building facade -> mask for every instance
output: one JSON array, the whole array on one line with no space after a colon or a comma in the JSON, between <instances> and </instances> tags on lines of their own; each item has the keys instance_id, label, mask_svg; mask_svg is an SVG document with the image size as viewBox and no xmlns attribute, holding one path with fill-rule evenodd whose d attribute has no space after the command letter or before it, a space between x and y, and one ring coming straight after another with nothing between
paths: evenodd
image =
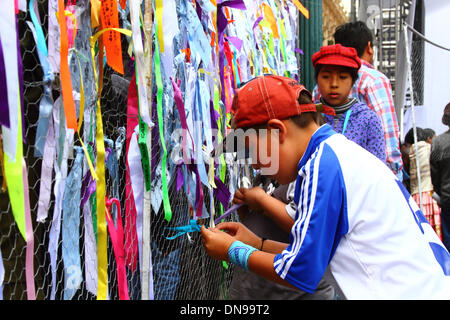
<instances>
[{"instance_id":1,"label":"building facade","mask_svg":"<svg viewBox=\"0 0 450 320\"><path fill-rule=\"evenodd\" d=\"M333 34L338 26L345 23L349 21L349 14L344 8L339 1L331 0L322 0L322 9L323 7L322 15L323 25L322 23L323 39L323 45L334 44Z\"/></svg>"}]
</instances>

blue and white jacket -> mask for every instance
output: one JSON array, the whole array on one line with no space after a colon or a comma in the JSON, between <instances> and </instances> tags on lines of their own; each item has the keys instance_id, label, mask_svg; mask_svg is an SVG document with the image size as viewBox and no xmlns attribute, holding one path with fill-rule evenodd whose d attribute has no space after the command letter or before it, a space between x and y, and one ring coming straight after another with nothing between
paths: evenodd
<instances>
[{"instance_id":1,"label":"blue and white jacket","mask_svg":"<svg viewBox=\"0 0 450 320\"><path fill-rule=\"evenodd\" d=\"M347 299L450 299L450 255L402 184L381 160L335 131L326 123L314 133L303 156L299 162L295 193L297 208L294 225L291 231L289 246L274 258L274 267L279 276L300 289L312 294L328 266L339 287Z\"/></svg>"}]
</instances>

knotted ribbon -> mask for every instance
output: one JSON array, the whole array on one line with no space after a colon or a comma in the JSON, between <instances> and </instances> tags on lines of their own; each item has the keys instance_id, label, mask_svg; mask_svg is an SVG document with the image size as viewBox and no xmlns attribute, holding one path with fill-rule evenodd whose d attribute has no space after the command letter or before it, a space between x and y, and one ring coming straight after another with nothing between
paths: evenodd
<instances>
[{"instance_id":1,"label":"knotted ribbon","mask_svg":"<svg viewBox=\"0 0 450 320\"><path fill-rule=\"evenodd\" d=\"M83 148L75 146L76 156L73 166L67 178L64 190L63 203L62 236L62 254L64 265L64 274L65 278L64 287L64 300L71 300L78 289L81 283L82 278L81 263L79 246L80 208L80 201L82 178L82 170Z\"/></svg>"},{"instance_id":2,"label":"knotted ribbon","mask_svg":"<svg viewBox=\"0 0 450 320\"><path fill-rule=\"evenodd\" d=\"M110 237L113 245L113 249L116 261L116 266L118 283L119 293L119 300L129 300L128 286L127 282L125 266L124 251L124 237L122 220L120 208L120 204L119 200L115 198L109 199L105 197L106 211L106 215L107 225ZM110 213L111 211L112 204L115 204L117 209L117 228L115 226Z\"/></svg>"},{"instance_id":3,"label":"knotted ribbon","mask_svg":"<svg viewBox=\"0 0 450 320\"><path fill-rule=\"evenodd\" d=\"M189 224L184 226L172 227L167 227L164 229L169 230L177 231L179 232L175 235L170 237L166 236L166 239L171 240L173 240L184 234L194 232L200 232L201 230L201 226L197 224L197 220L195 219L191 219Z\"/></svg>"}]
</instances>

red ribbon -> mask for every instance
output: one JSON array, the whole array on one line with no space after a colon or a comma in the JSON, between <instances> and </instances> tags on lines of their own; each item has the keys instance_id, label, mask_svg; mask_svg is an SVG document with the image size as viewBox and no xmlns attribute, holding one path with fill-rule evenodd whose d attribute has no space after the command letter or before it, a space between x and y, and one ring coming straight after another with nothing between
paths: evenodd
<instances>
[{"instance_id":1,"label":"red ribbon","mask_svg":"<svg viewBox=\"0 0 450 320\"><path fill-rule=\"evenodd\" d=\"M137 215L131 183L128 161L126 163L126 182L125 186L126 190L125 210L125 261L127 266L132 272L136 272L138 252L138 240L136 226L136 217ZM126 160L128 156L129 145L134 129L139 122L138 117L139 114L136 82L135 73L133 75L129 86L127 108L127 122L126 145Z\"/></svg>"},{"instance_id":2,"label":"red ribbon","mask_svg":"<svg viewBox=\"0 0 450 320\"><path fill-rule=\"evenodd\" d=\"M129 296L128 289L125 266L124 251L124 234L119 200L115 198L109 199L105 196L106 212L106 217L107 225L110 237L113 245L113 249L115 256L116 260L116 264L119 293L119 300L129 300ZM110 210L113 203L117 206L117 227L115 227L114 223L110 214Z\"/></svg>"}]
</instances>

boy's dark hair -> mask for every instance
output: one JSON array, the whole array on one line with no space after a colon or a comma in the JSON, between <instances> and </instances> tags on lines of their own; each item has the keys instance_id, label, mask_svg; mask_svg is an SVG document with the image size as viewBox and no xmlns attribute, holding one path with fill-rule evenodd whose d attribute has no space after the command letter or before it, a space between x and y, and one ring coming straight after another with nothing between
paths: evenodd
<instances>
[{"instance_id":1,"label":"boy's dark hair","mask_svg":"<svg viewBox=\"0 0 450 320\"><path fill-rule=\"evenodd\" d=\"M289 118L300 128L305 128L313 121L320 125L324 124L325 122L321 113L319 112L304 112L299 115L294 116ZM313 103L312 98L306 91L302 91L299 96L298 100L300 104L309 104ZM252 129L256 130L263 129L267 127L266 123L258 125L249 127L243 129L245 130Z\"/></svg>"},{"instance_id":2,"label":"boy's dark hair","mask_svg":"<svg viewBox=\"0 0 450 320\"><path fill-rule=\"evenodd\" d=\"M442 123L447 126L450 127L450 103L448 103L444 109L444 113L442 119Z\"/></svg>"},{"instance_id":3,"label":"boy's dark hair","mask_svg":"<svg viewBox=\"0 0 450 320\"><path fill-rule=\"evenodd\" d=\"M290 118L295 124L301 128L305 128L306 127L313 121L320 125L324 124L325 122L321 113L319 112L306 112L296 116ZM312 99L311 95L310 97L306 92L301 92L300 96L299 96L298 100L300 104L308 104L313 103Z\"/></svg>"},{"instance_id":4,"label":"boy's dark hair","mask_svg":"<svg viewBox=\"0 0 450 320\"><path fill-rule=\"evenodd\" d=\"M435 134L435 131L433 129L429 128L425 128L424 131L426 138L426 139L431 138L433 138Z\"/></svg>"},{"instance_id":5,"label":"boy's dark hair","mask_svg":"<svg viewBox=\"0 0 450 320\"><path fill-rule=\"evenodd\" d=\"M417 141L425 141L427 140L427 136L424 130L425 129L419 128L421 127L416 127L417 135ZM414 144L414 135L413 128L411 128L407 133L405 136L404 142L410 144L410 145Z\"/></svg>"},{"instance_id":6,"label":"boy's dark hair","mask_svg":"<svg viewBox=\"0 0 450 320\"><path fill-rule=\"evenodd\" d=\"M350 75L352 79L352 85L356 82L359 76L358 71L357 69L343 66L339 66L343 69L350 74ZM318 64L315 68L315 80L317 84L317 79L320 71L323 66L322 64Z\"/></svg>"},{"instance_id":7,"label":"boy's dark hair","mask_svg":"<svg viewBox=\"0 0 450 320\"><path fill-rule=\"evenodd\" d=\"M373 44L373 36L371 31L363 21L352 22L346 23L338 27L335 31L334 35L335 43L347 47L351 47L355 48L359 57L363 55L364 51L367 46L369 42Z\"/></svg>"}]
</instances>

